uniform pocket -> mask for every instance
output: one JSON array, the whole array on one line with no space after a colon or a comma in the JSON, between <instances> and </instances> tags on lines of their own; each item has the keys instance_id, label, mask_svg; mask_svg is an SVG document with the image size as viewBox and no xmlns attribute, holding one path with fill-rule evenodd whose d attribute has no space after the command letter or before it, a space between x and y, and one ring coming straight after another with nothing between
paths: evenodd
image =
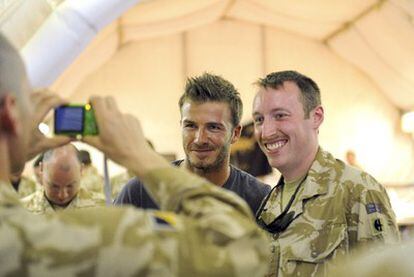
<instances>
[{"instance_id":1,"label":"uniform pocket","mask_svg":"<svg viewBox=\"0 0 414 277\"><path fill-rule=\"evenodd\" d=\"M295 273L296 274L303 274L304 276L308 276L317 272L321 273L326 271L324 263L339 255L343 255L346 251L348 247L346 237L347 235L346 230L346 226L342 224L340 225L335 224L326 226L320 230L316 230L310 234L309 239L308 237L298 240L289 247L286 247L286 251L282 255L282 271L289 274Z\"/></svg>"}]
</instances>

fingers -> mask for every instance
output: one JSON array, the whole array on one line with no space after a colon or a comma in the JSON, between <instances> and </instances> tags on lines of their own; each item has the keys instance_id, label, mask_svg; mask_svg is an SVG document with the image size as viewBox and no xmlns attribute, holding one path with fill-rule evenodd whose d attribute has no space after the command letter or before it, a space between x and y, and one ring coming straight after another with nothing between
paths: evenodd
<instances>
[{"instance_id":1,"label":"fingers","mask_svg":"<svg viewBox=\"0 0 414 277\"><path fill-rule=\"evenodd\" d=\"M40 123L49 111L53 108L67 103L68 102L60 97L55 93L49 92L51 91L41 90L43 91L38 91L31 94L30 97L32 104L33 102L35 114L34 112L34 114L33 121L36 123Z\"/></svg>"},{"instance_id":2,"label":"fingers","mask_svg":"<svg viewBox=\"0 0 414 277\"><path fill-rule=\"evenodd\" d=\"M91 136L86 136L82 138L82 141L100 150L100 151L104 151L103 145L99 137Z\"/></svg>"},{"instance_id":3,"label":"fingers","mask_svg":"<svg viewBox=\"0 0 414 277\"><path fill-rule=\"evenodd\" d=\"M74 140L72 138L65 136L58 136L51 138L47 138L40 133L36 134L35 135L36 138L33 137L31 142L30 143L28 151L28 155L27 159L29 160L33 158L39 154L44 152L47 150L58 147L62 146Z\"/></svg>"}]
</instances>

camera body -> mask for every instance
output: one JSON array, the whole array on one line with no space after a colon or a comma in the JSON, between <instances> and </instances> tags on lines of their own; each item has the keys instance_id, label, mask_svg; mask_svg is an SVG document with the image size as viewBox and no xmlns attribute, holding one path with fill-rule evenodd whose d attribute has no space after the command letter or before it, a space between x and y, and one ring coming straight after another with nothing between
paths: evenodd
<instances>
[{"instance_id":1,"label":"camera body","mask_svg":"<svg viewBox=\"0 0 414 277\"><path fill-rule=\"evenodd\" d=\"M98 128L92 106L89 104L82 105L80 104L71 104L67 105L63 105L56 108L54 112L54 130L55 134L74 136L80 135L83 136L89 136L98 135Z\"/></svg>"}]
</instances>

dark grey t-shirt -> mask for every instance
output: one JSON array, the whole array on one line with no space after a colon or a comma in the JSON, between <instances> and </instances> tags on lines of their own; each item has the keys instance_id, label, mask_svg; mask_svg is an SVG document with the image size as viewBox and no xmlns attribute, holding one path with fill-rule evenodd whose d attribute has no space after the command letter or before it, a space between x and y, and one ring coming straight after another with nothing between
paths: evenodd
<instances>
[{"instance_id":1,"label":"dark grey t-shirt","mask_svg":"<svg viewBox=\"0 0 414 277\"><path fill-rule=\"evenodd\" d=\"M234 192L244 199L250 207L253 213L255 214L264 198L270 191L270 186L263 183L251 175L235 167L231 166L231 170L229 178L223 186L224 188ZM158 205L157 205L146 190L142 182L138 178L133 178L125 185L117 197L114 201L114 205L132 205L136 207L147 209L159 209ZM172 163L177 166L183 161L179 160Z\"/></svg>"}]
</instances>

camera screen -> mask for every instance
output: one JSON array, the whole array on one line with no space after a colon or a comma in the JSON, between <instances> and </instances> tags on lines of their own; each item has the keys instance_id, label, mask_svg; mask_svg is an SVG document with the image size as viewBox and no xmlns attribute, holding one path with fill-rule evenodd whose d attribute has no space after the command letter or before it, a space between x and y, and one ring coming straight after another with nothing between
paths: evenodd
<instances>
[{"instance_id":1,"label":"camera screen","mask_svg":"<svg viewBox=\"0 0 414 277\"><path fill-rule=\"evenodd\" d=\"M55 109L55 133L62 133L69 132L80 133L83 131L84 109L83 107L77 107L63 106Z\"/></svg>"}]
</instances>

